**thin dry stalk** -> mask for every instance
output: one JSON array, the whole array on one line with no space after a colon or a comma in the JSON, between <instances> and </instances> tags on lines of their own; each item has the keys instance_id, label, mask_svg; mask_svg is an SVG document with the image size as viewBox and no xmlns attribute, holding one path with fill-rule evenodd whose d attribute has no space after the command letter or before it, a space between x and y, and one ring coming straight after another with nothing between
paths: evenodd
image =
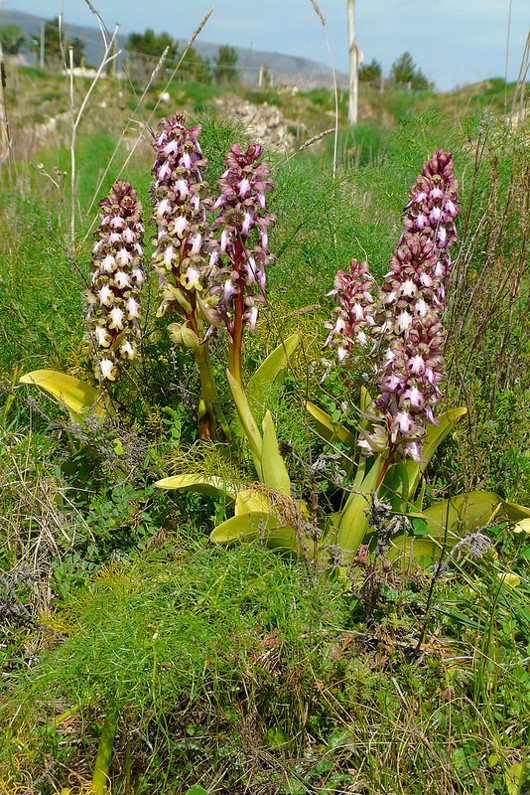
<instances>
[{"instance_id":1,"label":"thin dry stalk","mask_svg":"<svg viewBox=\"0 0 530 795\"><path fill-rule=\"evenodd\" d=\"M207 12L193 32L183 52L165 84L163 91L167 91L190 49L207 22L213 12L213 8ZM147 129L150 129L152 120L157 112L161 101L159 98L154 107L147 117L146 121L142 124L139 132L125 160L116 174L115 179L119 179L135 152ZM98 183L86 215L89 216L99 195L102 185L119 150L125 136L133 122L129 120L121 134L116 146ZM137 104L137 109L141 108L146 95L160 70L165 60L167 53L167 48L155 66ZM97 219L94 219L84 238L85 243Z\"/></svg>"},{"instance_id":2,"label":"thin dry stalk","mask_svg":"<svg viewBox=\"0 0 530 795\"><path fill-rule=\"evenodd\" d=\"M334 179L337 171L338 151L339 112L339 100L337 78L331 47L327 33L326 20L316 0L310 0L311 3L322 25L324 39L328 53L333 77L335 113L335 131L333 155L332 174Z\"/></svg>"},{"instance_id":3,"label":"thin dry stalk","mask_svg":"<svg viewBox=\"0 0 530 795\"><path fill-rule=\"evenodd\" d=\"M73 52L70 47L69 60L70 66L69 70L70 84L70 106L72 118L72 125L70 146L71 166L71 241L73 245L75 238L76 196L76 145L78 129L89 101L101 77L106 70L108 65L116 59L119 53L115 47L119 26L116 26L112 37L108 41L104 35L103 40L105 44L105 50L95 75L81 103L79 110L75 114L75 103L73 81Z\"/></svg>"}]
</instances>

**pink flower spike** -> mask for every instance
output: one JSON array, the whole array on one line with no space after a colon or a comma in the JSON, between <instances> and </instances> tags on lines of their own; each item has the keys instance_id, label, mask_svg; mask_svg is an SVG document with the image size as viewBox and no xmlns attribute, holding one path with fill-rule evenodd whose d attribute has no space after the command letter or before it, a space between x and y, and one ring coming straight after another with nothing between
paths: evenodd
<instances>
[{"instance_id":1,"label":"pink flower spike","mask_svg":"<svg viewBox=\"0 0 530 795\"><path fill-rule=\"evenodd\" d=\"M245 198L249 195L251 188L249 180L246 178L244 178L239 182L238 191L240 198Z\"/></svg>"},{"instance_id":2,"label":"pink flower spike","mask_svg":"<svg viewBox=\"0 0 530 795\"><path fill-rule=\"evenodd\" d=\"M139 315L139 288L144 280L141 258L144 227L142 222L141 205L137 198L137 194L127 182L116 181L109 193L100 203L100 225L95 235L99 238L93 250L93 266L92 285L87 292L88 304L87 317L90 337L95 345L95 375L100 380L114 381L119 377L123 346L132 345L131 339L139 333L138 323L132 324L127 312L127 306L135 306L134 317ZM105 349L105 358L99 359L97 347ZM98 257L99 252L104 252L104 256Z\"/></svg>"}]
</instances>

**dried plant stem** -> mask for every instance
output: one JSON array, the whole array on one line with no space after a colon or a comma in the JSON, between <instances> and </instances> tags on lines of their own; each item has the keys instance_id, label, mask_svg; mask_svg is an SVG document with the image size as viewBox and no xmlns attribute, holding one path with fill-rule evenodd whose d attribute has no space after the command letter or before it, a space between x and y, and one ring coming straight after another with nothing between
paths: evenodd
<instances>
[{"instance_id":1,"label":"dried plant stem","mask_svg":"<svg viewBox=\"0 0 530 795\"><path fill-rule=\"evenodd\" d=\"M75 102L73 84L73 51L70 47L69 60L70 64L69 68L70 86L70 104L72 116L72 125L70 146L71 164L71 226L70 231L71 243L73 244L75 237L76 195L76 145L78 129L88 103L100 79L107 67L119 54L115 48L119 27L117 24L113 34L109 41L104 38L106 44L105 51L94 77L85 95L77 113L75 113Z\"/></svg>"},{"instance_id":2,"label":"dried plant stem","mask_svg":"<svg viewBox=\"0 0 530 795\"><path fill-rule=\"evenodd\" d=\"M314 10L318 17L322 26L324 39L328 53L332 72L333 79L335 112L335 129L333 155L332 173L334 179L337 171L338 149L339 112L339 106L338 87L335 67L331 47L327 33L325 17L320 9L316 0L310 0Z\"/></svg>"},{"instance_id":3,"label":"dried plant stem","mask_svg":"<svg viewBox=\"0 0 530 795\"><path fill-rule=\"evenodd\" d=\"M121 134L104 171L101 176L87 211L86 215L89 216L100 192L102 185L119 150L123 140L133 121L129 120ZM199 24L192 34L180 58L165 84L164 91L169 87L184 59L213 12L212 7L201 20ZM157 112L160 103L159 99L143 124L126 158L115 176L117 180L126 168L146 130L150 127L151 122ZM167 47L153 70L147 83L137 103L137 108L141 107L147 93L164 62L167 54ZM88 237L95 222L86 233L85 242Z\"/></svg>"}]
</instances>

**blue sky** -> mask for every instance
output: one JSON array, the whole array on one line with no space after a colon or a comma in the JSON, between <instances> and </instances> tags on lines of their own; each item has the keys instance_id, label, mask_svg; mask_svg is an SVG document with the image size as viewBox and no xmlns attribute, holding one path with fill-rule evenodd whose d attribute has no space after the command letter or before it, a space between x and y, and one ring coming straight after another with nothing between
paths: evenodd
<instances>
[{"instance_id":1,"label":"blue sky","mask_svg":"<svg viewBox=\"0 0 530 795\"><path fill-rule=\"evenodd\" d=\"M377 58L387 73L393 61L406 50L411 52L416 63L441 91L506 73L506 56L508 80L516 80L530 26L530 0L356 0L357 42L367 61ZM166 31L176 38L188 38L209 8L215 8L201 36L204 41L308 57L324 63L330 63L320 21L309 0L155 0L91 0L110 29L118 22L123 33L154 28L157 32ZM84 0L0 0L0 6L7 10L31 13L50 18L63 11L66 23L90 25L94 18ZM346 15L346 0L317 0L326 21L326 29L336 67L347 72L348 64Z\"/></svg>"}]
</instances>

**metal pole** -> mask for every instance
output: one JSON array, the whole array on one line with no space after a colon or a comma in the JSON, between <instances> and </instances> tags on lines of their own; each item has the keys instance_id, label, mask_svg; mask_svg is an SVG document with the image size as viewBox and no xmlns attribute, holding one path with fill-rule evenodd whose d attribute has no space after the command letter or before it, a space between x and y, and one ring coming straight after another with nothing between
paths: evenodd
<instances>
[{"instance_id":1,"label":"metal pole","mask_svg":"<svg viewBox=\"0 0 530 795\"><path fill-rule=\"evenodd\" d=\"M43 21L41 24L40 47L40 57L39 64L41 69L44 69L45 63L45 24Z\"/></svg>"}]
</instances>

